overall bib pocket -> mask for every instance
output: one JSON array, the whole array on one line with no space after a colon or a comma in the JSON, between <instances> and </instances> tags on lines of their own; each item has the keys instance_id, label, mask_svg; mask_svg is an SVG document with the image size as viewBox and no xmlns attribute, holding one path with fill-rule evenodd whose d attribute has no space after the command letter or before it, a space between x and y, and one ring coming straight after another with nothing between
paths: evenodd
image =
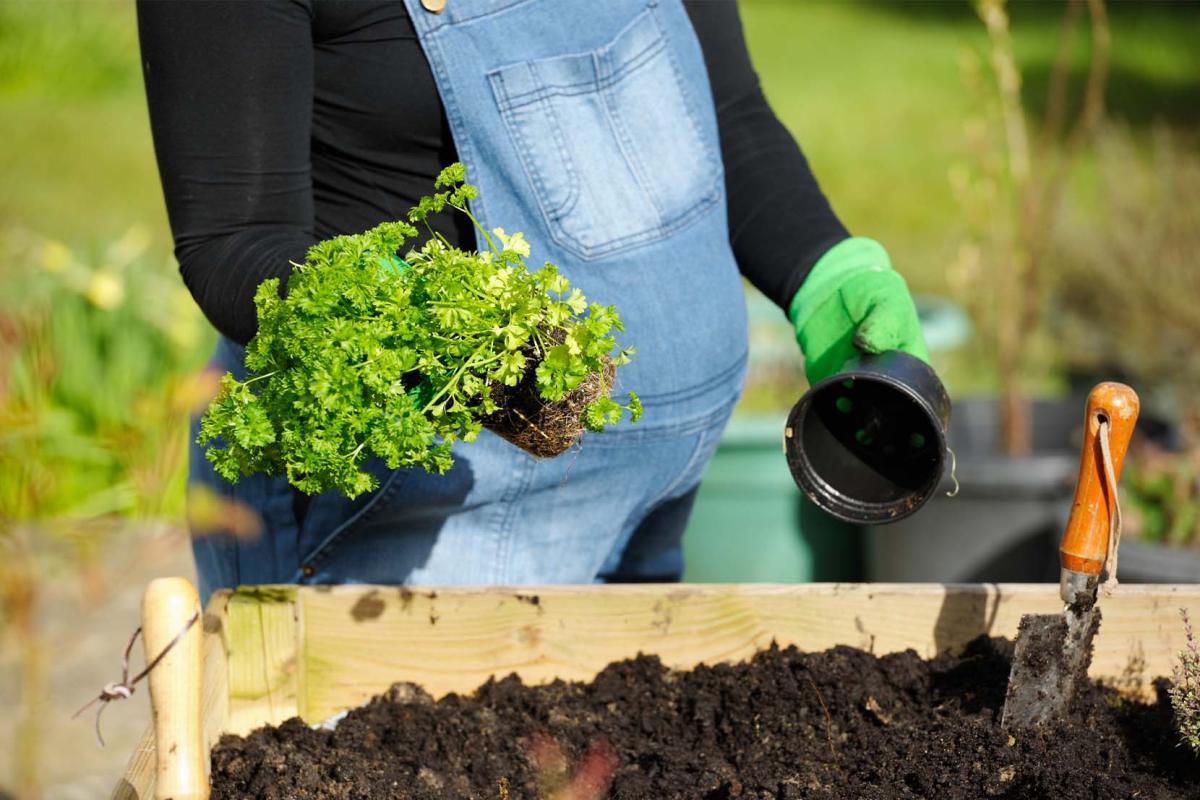
<instances>
[{"instance_id":1,"label":"overall bib pocket","mask_svg":"<svg viewBox=\"0 0 1200 800\"><path fill-rule=\"evenodd\" d=\"M516 149L551 237L561 246L583 259L597 259L666 237L691 222L720 199L721 168L718 154L700 133L698 98L688 95L671 42L661 28L654 8L645 9L608 44L592 51L518 63L492 71L487 76L505 126Z\"/></svg>"}]
</instances>

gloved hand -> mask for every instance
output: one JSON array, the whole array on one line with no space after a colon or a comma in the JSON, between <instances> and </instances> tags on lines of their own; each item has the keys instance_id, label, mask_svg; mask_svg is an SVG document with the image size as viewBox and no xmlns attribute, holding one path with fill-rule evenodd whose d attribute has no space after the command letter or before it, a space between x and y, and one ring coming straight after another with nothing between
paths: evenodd
<instances>
[{"instance_id":1,"label":"gloved hand","mask_svg":"<svg viewBox=\"0 0 1200 800\"><path fill-rule=\"evenodd\" d=\"M903 277L893 270L887 252L879 243L867 238L853 236L830 248L817 262L790 303L789 314L805 359L805 372L811 386L834 374L859 353L877 353L887 350L900 350L928 362L929 356L914 304Z\"/></svg>"}]
</instances>

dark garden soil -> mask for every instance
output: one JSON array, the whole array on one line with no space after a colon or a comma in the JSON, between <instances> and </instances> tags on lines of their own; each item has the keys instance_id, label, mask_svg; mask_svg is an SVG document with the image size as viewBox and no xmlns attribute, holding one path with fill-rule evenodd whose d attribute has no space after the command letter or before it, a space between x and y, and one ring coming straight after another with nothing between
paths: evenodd
<instances>
[{"instance_id":1,"label":"dark garden soil","mask_svg":"<svg viewBox=\"0 0 1200 800\"><path fill-rule=\"evenodd\" d=\"M923 662L914 652L878 657L845 646L814 654L771 648L745 663L670 673L651 655L612 664L588 684L560 683L528 688L512 677L487 683L472 697L449 696L436 703L412 685L401 685L348 715L333 732L314 730L297 720L241 738L225 736L213 753L213 800L309 798L535 798L582 800L603 796L588 786L609 784L608 798L1015 798L1069 800L1120 798L1200 798L1200 761L1175 743L1166 700L1150 705L1120 700L1114 693L1089 684L1074 721L1056 730L1010 736L999 728L1012 648L1004 640L980 638L962 654Z\"/></svg>"}]
</instances>

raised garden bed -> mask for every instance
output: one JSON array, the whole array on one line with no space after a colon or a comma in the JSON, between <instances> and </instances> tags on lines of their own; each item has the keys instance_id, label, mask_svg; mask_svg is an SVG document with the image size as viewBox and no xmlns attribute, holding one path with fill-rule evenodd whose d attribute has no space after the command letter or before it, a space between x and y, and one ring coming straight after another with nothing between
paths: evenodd
<instances>
[{"instance_id":1,"label":"raised garden bed","mask_svg":"<svg viewBox=\"0 0 1200 800\"><path fill-rule=\"evenodd\" d=\"M825 585L801 586L587 586L532 590L458 589L427 592L378 587L269 587L215 595L203 620L204 681L201 711L205 754L223 733L243 733L297 716L312 724L360 704L400 680L418 684L434 698L472 691L489 679L515 672L528 684L592 679L611 662L651 653L672 669L742 661L776 643L814 653L843 644L881 655L911 648L921 657L960 651L978 635L1013 636L1020 614L1058 611L1057 587L1046 585ZM766 797L1043 796L1011 791L1035 777L1037 765L1057 760L1065 771L1050 797L1124 797L1141 787L1144 796L1187 797L1171 784L1197 773L1169 743L1162 711L1092 696L1089 727L1077 730L1073 741L1029 735L1010 745L990 719L1003 685L1003 653L979 642L965 657L926 664L911 655L877 659L845 650L822 655L770 651L748 666L667 678L648 658L606 670L595 688L539 688L523 701L511 683L492 686L481 699L506 729L492 732L509 742L511 797L530 796L523 781L533 774L519 740L520 708L559 708L566 720L554 730L571 759L586 753L587 736L602 730L626 763L617 763L613 788L632 798L646 769L631 766L627 747L705 764L675 797L734 796ZM1091 676L1126 693L1151 697L1153 680L1167 674L1183 639L1177 608L1200 609L1200 588L1172 586L1124 587L1103 602L1104 616ZM479 717L480 705L461 700L440 707L421 703L416 715L388 702L357 712L344 737L382 720L406 720L411 729L394 734L417 743L443 734L437 726ZM148 733L113 797L154 798L155 745ZM671 696L729 711L705 713L716 729L706 732L667 712ZM643 733L620 734L623 711L664 726L657 745ZM762 760L770 747L788 761L801 783L789 782ZM1101 770L1099 790L1080 795L1070 773L1079 778ZM454 781L452 769L431 759L427 781ZM732 759L696 746L705 737L742 755ZM412 796L460 796L446 785L422 795L415 780ZM745 776L721 773L721 761L746 769ZM656 785L647 796L672 796Z\"/></svg>"}]
</instances>

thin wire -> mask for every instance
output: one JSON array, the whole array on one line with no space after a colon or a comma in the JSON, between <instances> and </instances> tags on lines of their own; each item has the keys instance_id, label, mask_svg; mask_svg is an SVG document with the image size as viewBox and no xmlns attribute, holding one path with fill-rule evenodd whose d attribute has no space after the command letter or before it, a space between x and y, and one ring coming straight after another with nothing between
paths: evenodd
<instances>
[{"instance_id":1,"label":"thin wire","mask_svg":"<svg viewBox=\"0 0 1200 800\"><path fill-rule=\"evenodd\" d=\"M956 497L959 493L961 487L956 474L956 455L951 447L947 446L947 451L951 458L950 476L954 484L954 488L946 492L946 496L950 498Z\"/></svg>"},{"instance_id":2,"label":"thin wire","mask_svg":"<svg viewBox=\"0 0 1200 800\"><path fill-rule=\"evenodd\" d=\"M102 713L110 702L131 698L135 690L135 685L150 673L198 620L200 615L200 610L198 606L195 611L175 637L139 672L130 680L129 675L129 662L133 647L142 630L140 625L132 634L123 654L121 681L107 684L103 688L98 696L94 698L72 715L73 720L96 703L100 704L94 722L95 734L101 747L105 746L100 725Z\"/></svg>"},{"instance_id":3,"label":"thin wire","mask_svg":"<svg viewBox=\"0 0 1200 800\"><path fill-rule=\"evenodd\" d=\"M1110 423L1106 418L1099 421L1099 440L1110 505L1108 542L1105 569L1107 574L1103 587L1106 595L1110 595L1117 584L1118 551L1121 537L1122 519L1119 499L1118 486L1109 443Z\"/></svg>"}]
</instances>

